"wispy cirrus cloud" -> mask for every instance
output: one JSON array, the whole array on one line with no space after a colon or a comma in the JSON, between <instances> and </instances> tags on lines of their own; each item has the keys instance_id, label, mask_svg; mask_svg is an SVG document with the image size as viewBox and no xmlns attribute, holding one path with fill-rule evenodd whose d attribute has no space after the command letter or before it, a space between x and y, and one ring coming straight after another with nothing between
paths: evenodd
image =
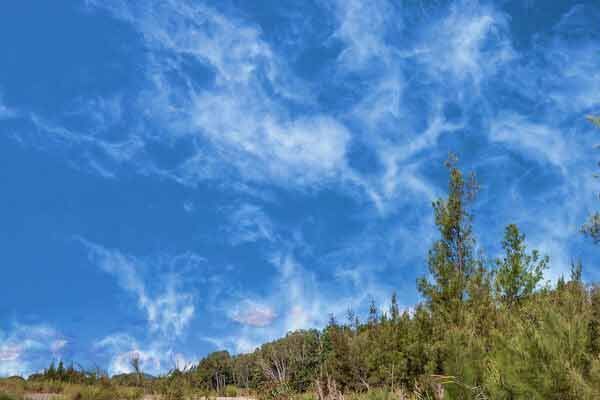
<instances>
[{"instance_id":1,"label":"wispy cirrus cloud","mask_svg":"<svg viewBox=\"0 0 600 400\"><path fill-rule=\"evenodd\" d=\"M1 92L0 93L0 120L2 120L14 118L18 115L17 111L4 104Z\"/></svg>"},{"instance_id":2,"label":"wispy cirrus cloud","mask_svg":"<svg viewBox=\"0 0 600 400\"><path fill-rule=\"evenodd\" d=\"M511 61L516 58L517 54L512 45L508 28L508 16L493 6L477 1L468 0L452 3L447 14L436 23L427 27L423 35L423 48L426 49L417 60L428 66L430 78L455 87L471 83L477 91L484 80L491 78Z\"/></svg>"},{"instance_id":3,"label":"wispy cirrus cloud","mask_svg":"<svg viewBox=\"0 0 600 400\"><path fill-rule=\"evenodd\" d=\"M229 215L229 225L226 230L231 241L234 245L258 241L258 240L275 241L276 237L275 228L272 221L260 207L252 204L246 203L233 210L225 210Z\"/></svg>"},{"instance_id":4,"label":"wispy cirrus cloud","mask_svg":"<svg viewBox=\"0 0 600 400\"><path fill-rule=\"evenodd\" d=\"M108 369L108 373L112 375L117 374L134 372L131 363L132 358L137 358L140 363L140 368L144 373L155 374L160 374L177 368L181 370L188 367L195 361L196 357L191 358L181 353L175 351L163 341L159 340L152 341L146 344L141 343L133 337L124 333L118 333L98 340L93 345L94 350L99 354L106 353L109 359Z\"/></svg>"},{"instance_id":5,"label":"wispy cirrus cloud","mask_svg":"<svg viewBox=\"0 0 600 400\"><path fill-rule=\"evenodd\" d=\"M277 316L272 307L266 304L248 299L246 299L235 305L230 311L229 318L242 324L255 327L264 327L270 325Z\"/></svg>"},{"instance_id":6,"label":"wispy cirrus cloud","mask_svg":"<svg viewBox=\"0 0 600 400\"><path fill-rule=\"evenodd\" d=\"M90 259L104 271L114 276L121 287L136 297L138 308L144 312L151 331L164 336L178 336L184 333L195 314L195 296L193 292L185 289L181 280L181 274L183 270L198 265L203 260L194 254L186 254L168 259L165 266L160 265L160 256L158 261L159 265L156 267L146 261L124 254L117 250L106 248L82 239L81 240L88 250ZM152 279L153 283L152 287L149 280L152 274L160 274L160 279Z\"/></svg>"},{"instance_id":7,"label":"wispy cirrus cloud","mask_svg":"<svg viewBox=\"0 0 600 400\"><path fill-rule=\"evenodd\" d=\"M309 270L296 259L292 253L271 253L270 261L274 269L273 275L268 278L270 283L268 296L261 297L251 294L249 289L235 295L230 299L223 300L225 309L229 310L229 317L241 325L231 328L227 334L217 337L205 335L202 339L213 344L216 348L223 349L236 353L252 351L263 343L279 338L292 331L324 326L332 314L338 319L344 319L349 310L364 312L373 298L381 305L385 305L393 289L382 284L371 275L374 265L341 266L334 271L333 281L322 281L314 272Z\"/></svg>"},{"instance_id":8,"label":"wispy cirrus cloud","mask_svg":"<svg viewBox=\"0 0 600 400\"><path fill-rule=\"evenodd\" d=\"M345 69L354 70L366 68L380 63L387 64L393 61L393 51L386 41L389 29L402 24L402 15L398 15L392 4L385 0L379 0L368 2L357 0L348 1L333 1L334 9L338 24L333 37L345 42L345 46L338 56L338 61Z\"/></svg>"},{"instance_id":9,"label":"wispy cirrus cloud","mask_svg":"<svg viewBox=\"0 0 600 400\"><path fill-rule=\"evenodd\" d=\"M32 373L37 372L46 367L48 359L58 359L60 358L69 342L61 333L51 326L42 324L29 325L25 324L15 323L6 332L0 331L0 376L21 375L27 376Z\"/></svg>"},{"instance_id":10,"label":"wispy cirrus cloud","mask_svg":"<svg viewBox=\"0 0 600 400\"><path fill-rule=\"evenodd\" d=\"M555 128L541 124L537 124L533 121L521 115L515 114L508 114L504 115L499 115L492 123L490 130L490 141L503 143L510 147L513 151L523 153L531 157L536 158L538 162L547 163L555 167L563 168L573 153L568 152L567 147L575 150L573 146L568 146L563 135Z\"/></svg>"},{"instance_id":11,"label":"wispy cirrus cloud","mask_svg":"<svg viewBox=\"0 0 600 400\"><path fill-rule=\"evenodd\" d=\"M313 101L281 59L263 39L260 29L253 25L227 18L209 7L186 1L163 3L147 3L144 8L118 1L105 3L88 2L88 4L107 9L117 17L129 22L142 34L148 48L167 57L150 57L147 64L148 88L139 97L140 106L152 112L145 115L149 124L159 123L160 129L170 131L170 140L188 140L195 149L165 174L187 183L222 175L229 169L245 179L284 183L291 181L301 186L312 185L343 175L347 169L345 155L350 133L336 118L326 114L314 113L295 115L288 110L287 104L310 105ZM198 87L191 76L203 70L210 82L207 88ZM185 63L186 59L193 59L196 71ZM169 78L175 73L176 79Z\"/></svg>"},{"instance_id":12,"label":"wispy cirrus cloud","mask_svg":"<svg viewBox=\"0 0 600 400\"><path fill-rule=\"evenodd\" d=\"M193 359L176 350L179 343L189 332L191 324L197 317L197 287L189 276L198 273L198 267L204 263L203 258L191 253L174 256L159 255L152 258L139 258L124 254L119 250L107 248L80 238L79 241L86 247L91 262L104 271L114 277L121 288L134 297L138 310L143 313L148 329L146 334L138 337L124 331L111 334L94 342L93 352L99 357L108 359L108 369L110 374L131 372L130 359L138 355L142 369L146 372L156 374L178 367L188 366Z\"/></svg>"}]
</instances>

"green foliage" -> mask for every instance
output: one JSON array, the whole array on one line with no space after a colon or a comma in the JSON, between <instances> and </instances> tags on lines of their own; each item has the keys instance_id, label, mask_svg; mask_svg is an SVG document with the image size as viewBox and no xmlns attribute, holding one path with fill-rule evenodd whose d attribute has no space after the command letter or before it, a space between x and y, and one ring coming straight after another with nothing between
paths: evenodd
<instances>
[{"instance_id":1,"label":"green foliage","mask_svg":"<svg viewBox=\"0 0 600 400\"><path fill-rule=\"evenodd\" d=\"M21 399L26 391L26 382L23 378L17 377L8 377L10 378L0 379L0 394L4 394L5 396L9 396L16 399Z\"/></svg>"},{"instance_id":2,"label":"green foliage","mask_svg":"<svg viewBox=\"0 0 600 400\"><path fill-rule=\"evenodd\" d=\"M586 235L593 239L596 244L600 243L600 213L596 212L590 216L588 220L582 227L582 232Z\"/></svg>"},{"instance_id":3,"label":"green foliage","mask_svg":"<svg viewBox=\"0 0 600 400\"><path fill-rule=\"evenodd\" d=\"M163 386L161 392L160 390L161 399L166 400L185 400L185 388L181 383L176 380L170 380Z\"/></svg>"},{"instance_id":4,"label":"green foliage","mask_svg":"<svg viewBox=\"0 0 600 400\"><path fill-rule=\"evenodd\" d=\"M225 387L224 393L226 397L237 397L238 395L238 390L236 387L236 386L230 384Z\"/></svg>"},{"instance_id":5,"label":"green foliage","mask_svg":"<svg viewBox=\"0 0 600 400\"><path fill-rule=\"evenodd\" d=\"M508 306L511 306L519 302L524 298L532 294L542 279L544 270L546 269L549 261L548 257L541 257L538 251L534 250L531 254L526 254L525 235L521 234L516 225L512 224L506 227L505 234L502 244L505 254L503 258L496 261L497 265L495 287L497 294L502 302Z\"/></svg>"},{"instance_id":6,"label":"green foliage","mask_svg":"<svg viewBox=\"0 0 600 400\"><path fill-rule=\"evenodd\" d=\"M600 213L596 212L590 216L587 222L582 226L581 231L586 235L590 237L596 244L600 243ZM586 117L591 123L600 128L600 116L593 116L591 115Z\"/></svg>"},{"instance_id":7,"label":"green foliage","mask_svg":"<svg viewBox=\"0 0 600 400\"><path fill-rule=\"evenodd\" d=\"M18 395L14 395L6 393L0 393L0 400L20 400L23 398L16 396Z\"/></svg>"},{"instance_id":8,"label":"green foliage","mask_svg":"<svg viewBox=\"0 0 600 400\"><path fill-rule=\"evenodd\" d=\"M273 384L268 387L264 388L260 393L259 400L286 400L294 398L294 392L288 384L284 383L276 383L278 384Z\"/></svg>"},{"instance_id":9,"label":"green foliage","mask_svg":"<svg viewBox=\"0 0 600 400\"><path fill-rule=\"evenodd\" d=\"M69 390L66 394L66 398L69 400L113 400L119 398L119 394L114 388L97 385L92 386L88 385L84 385L73 390Z\"/></svg>"},{"instance_id":10,"label":"green foliage","mask_svg":"<svg viewBox=\"0 0 600 400\"><path fill-rule=\"evenodd\" d=\"M431 312L445 324L453 325L463 323L463 302L467 295L467 289L469 281L476 268L477 261L474 255L475 240L473 236L471 223L472 217L466 206L474 199L478 186L473 174L467 181L456 165L456 158L451 155L446 164L449 170L450 177L449 184L449 194L447 199L440 199L433 203L436 226L440 234L439 240L435 242L429 253L428 264L431 280L424 278L419 279L418 287L430 308Z\"/></svg>"},{"instance_id":11,"label":"green foliage","mask_svg":"<svg viewBox=\"0 0 600 400\"><path fill-rule=\"evenodd\" d=\"M599 127L600 127L600 116L594 116L590 115L586 117L591 123Z\"/></svg>"},{"instance_id":12,"label":"green foliage","mask_svg":"<svg viewBox=\"0 0 600 400\"><path fill-rule=\"evenodd\" d=\"M594 399L600 397L600 387L598 383L598 355L589 351L589 326L591 311L588 294L582 284L576 281L570 281L563 288L539 294L524 306L520 314L507 314L505 324L510 327L510 332L500 331L496 333L497 346L493 350L489 360L489 372L486 376L487 386L493 398L504 399L519 398L542 399Z\"/></svg>"},{"instance_id":13,"label":"green foliage","mask_svg":"<svg viewBox=\"0 0 600 400\"><path fill-rule=\"evenodd\" d=\"M231 357L227 351L220 351L212 353L203 359L193 371L197 384L204 388L211 390L215 390L218 393L222 393L227 385L232 382L232 377L233 373L232 368L232 362Z\"/></svg>"}]
</instances>

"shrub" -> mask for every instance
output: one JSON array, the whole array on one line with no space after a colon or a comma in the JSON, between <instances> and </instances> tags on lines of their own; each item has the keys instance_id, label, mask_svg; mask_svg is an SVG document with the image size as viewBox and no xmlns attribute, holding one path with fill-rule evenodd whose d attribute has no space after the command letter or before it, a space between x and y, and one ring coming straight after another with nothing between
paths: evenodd
<instances>
[{"instance_id":1,"label":"shrub","mask_svg":"<svg viewBox=\"0 0 600 400\"><path fill-rule=\"evenodd\" d=\"M121 398L118 393L114 388L98 386L77 386L69 386L65 392L65 396L67 400L113 400Z\"/></svg>"},{"instance_id":2,"label":"shrub","mask_svg":"<svg viewBox=\"0 0 600 400\"><path fill-rule=\"evenodd\" d=\"M20 400L22 397L14 395L13 395L6 393L0 393L0 400Z\"/></svg>"},{"instance_id":3,"label":"shrub","mask_svg":"<svg viewBox=\"0 0 600 400\"><path fill-rule=\"evenodd\" d=\"M227 385L225 388L225 396L228 397L237 397L238 395L238 391L236 387L232 385Z\"/></svg>"},{"instance_id":4,"label":"shrub","mask_svg":"<svg viewBox=\"0 0 600 400\"><path fill-rule=\"evenodd\" d=\"M269 387L265 387L262 391L261 389L259 397L262 400L286 400L294 398L294 393L288 384L275 384Z\"/></svg>"},{"instance_id":5,"label":"shrub","mask_svg":"<svg viewBox=\"0 0 600 400\"><path fill-rule=\"evenodd\" d=\"M124 400L138 400L142 398L143 394L144 394L142 389L141 388L131 387L123 387L118 389L118 393L119 399Z\"/></svg>"},{"instance_id":6,"label":"shrub","mask_svg":"<svg viewBox=\"0 0 600 400\"><path fill-rule=\"evenodd\" d=\"M5 379L0 379L0 392L7 396L11 396L14 398L22 398L22 396L25 391L25 380L18 378L7 378Z\"/></svg>"},{"instance_id":7,"label":"shrub","mask_svg":"<svg viewBox=\"0 0 600 400\"><path fill-rule=\"evenodd\" d=\"M185 399L185 393L183 385L178 380L174 379L169 381L162 387L160 392L162 400L181 400Z\"/></svg>"}]
</instances>

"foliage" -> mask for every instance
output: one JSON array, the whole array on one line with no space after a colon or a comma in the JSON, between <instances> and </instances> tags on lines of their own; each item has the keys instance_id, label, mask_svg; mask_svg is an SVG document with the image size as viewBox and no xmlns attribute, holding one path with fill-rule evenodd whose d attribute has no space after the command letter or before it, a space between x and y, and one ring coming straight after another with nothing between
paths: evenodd
<instances>
[{"instance_id":1,"label":"foliage","mask_svg":"<svg viewBox=\"0 0 600 400\"><path fill-rule=\"evenodd\" d=\"M0 393L0 400L19 400L22 398L16 395L5 393Z\"/></svg>"},{"instance_id":2,"label":"foliage","mask_svg":"<svg viewBox=\"0 0 600 400\"><path fill-rule=\"evenodd\" d=\"M501 302L510 307L531 295L542 280L544 271L547 267L549 261L548 257L541 257L535 249L531 254L526 254L525 236L519 232L518 228L515 224L511 224L506 227L504 239L502 245L505 251L505 256L501 259L497 260L497 266L495 283L495 287L498 296Z\"/></svg>"},{"instance_id":3,"label":"foliage","mask_svg":"<svg viewBox=\"0 0 600 400\"><path fill-rule=\"evenodd\" d=\"M591 215L586 223L582 227L582 232L586 235L590 237L596 244L600 243L600 213L596 212ZM587 118L591 123L600 128L600 116L594 116L590 115Z\"/></svg>"}]
</instances>

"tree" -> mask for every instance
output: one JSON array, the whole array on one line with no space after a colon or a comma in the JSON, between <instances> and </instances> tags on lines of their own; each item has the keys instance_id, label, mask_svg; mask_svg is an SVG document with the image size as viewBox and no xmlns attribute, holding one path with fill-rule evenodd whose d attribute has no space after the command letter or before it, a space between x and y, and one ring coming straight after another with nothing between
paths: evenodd
<instances>
[{"instance_id":1,"label":"tree","mask_svg":"<svg viewBox=\"0 0 600 400\"><path fill-rule=\"evenodd\" d=\"M58 380L63 381L65 378L65 371L64 364L62 360L60 360L56 371L56 375Z\"/></svg>"},{"instance_id":2,"label":"tree","mask_svg":"<svg viewBox=\"0 0 600 400\"><path fill-rule=\"evenodd\" d=\"M520 233L516 225L511 224L506 227L502 246L505 252L503 258L496 261L497 267L495 279L495 289L498 297L501 302L509 307L519 303L523 298L531 295L542 279L544 271L547 267L549 260L547 256L542 257L537 250L533 250L531 254L526 253L525 235Z\"/></svg>"},{"instance_id":3,"label":"tree","mask_svg":"<svg viewBox=\"0 0 600 400\"><path fill-rule=\"evenodd\" d=\"M214 390L221 394L227 385L233 382L231 355L226 351L218 351L210 354L202 360L194 370L195 375L199 380L200 385L206 389L210 390Z\"/></svg>"},{"instance_id":4,"label":"tree","mask_svg":"<svg viewBox=\"0 0 600 400\"><path fill-rule=\"evenodd\" d=\"M462 173L456 166L457 158L451 154L446 164L450 174L448 199L439 199L433 203L435 222L441 237L433 246L429 253L428 264L429 272L433 281L423 278L418 279L418 289L424 297L431 311L446 322L453 324L459 324L461 320L461 308L466 295L469 280L475 268L476 262L474 255L474 239L471 226L472 218L466 207L473 200L478 189L478 185L473 173L466 182Z\"/></svg>"},{"instance_id":5,"label":"tree","mask_svg":"<svg viewBox=\"0 0 600 400\"><path fill-rule=\"evenodd\" d=\"M47 379L52 380L57 379L56 367L55 366L54 361L52 361L49 367L45 372Z\"/></svg>"},{"instance_id":6,"label":"tree","mask_svg":"<svg viewBox=\"0 0 600 400\"><path fill-rule=\"evenodd\" d=\"M600 212L596 212L590 216L587 222L583 225L581 229L583 233L591 238L596 244L600 243ZM600 116L588 116L587 118L590 122L600 128Z\"/></svg>"},{"instance_id":7,"label":"tree","mask_svg":"<svg viewBox=\"0 0 600 400\"><path fill-rule=\"evenodd\" d=\"M369 310L368 323L369 327L374 327L377 323L379 319L379 312L376 304L374 299L372 298L369 306Z\"/></svg>"},{"instance_id":8,"label":"tree","mask_svg":"<svg viewBox=\"0 0 600 400\"><path fill-rule=\"evenodd\" d=\"M391 300L390 311L390 317L392 321L392 322L396 323L398 320L400 316L399 306L398 305L397 296L396 292L393 292Z\"/></svg>"},{"instance_id":9,"label":"tree","mask_svg":"<svg viewBox=\"0 0 600 400\"><path fill-rule=\"evenodd\" d=\"M139 387L140 386L142 377L140 361L140 357L139 353L135 352L134 353L133 352L129 361L132 368L136 376L136 383Z\"/></svg>"}]
</instances>

